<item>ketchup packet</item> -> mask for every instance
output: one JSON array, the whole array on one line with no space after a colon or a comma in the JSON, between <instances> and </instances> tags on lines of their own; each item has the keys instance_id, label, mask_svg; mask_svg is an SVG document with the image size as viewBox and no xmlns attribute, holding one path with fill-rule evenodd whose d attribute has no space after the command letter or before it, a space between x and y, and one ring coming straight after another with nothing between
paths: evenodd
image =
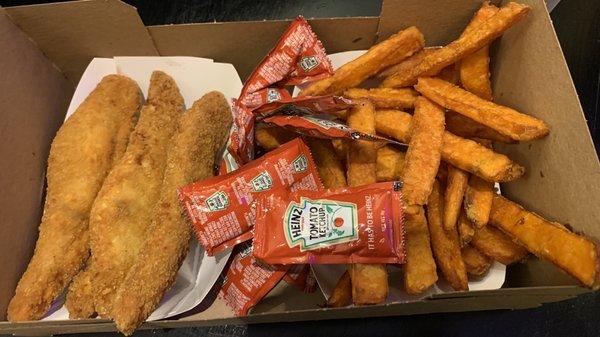
<instances>
[{"instance_id":1,"label":"ketchup packet","mask_svg":"<svg viewBox=\"0 0 600 337\"><path fill-rule=\"evenodd\" d=\"M306 293L313 293L316 289L316 280L312 272L310 265L306 264L296 264L291 266L288 270L283 279L288 283L295 286L298 289Z\"/></svg>"},{"instance_id":2,"label":"ketchup packet","mask_svg":"<svg viewBox=\"0 0 600 337\"><path fill-rule=\"evenodd\" d=\"M239 252L235 254L226 275L221 289L219 295L234 312L238 316L243 316L247 315L249 310L254 306L275 287L286 274L287 267L283 266L279 267L271 266L255 260L252 256L252 243L246 243Z\"/></svg>"},{"instance_id":3,"label":"ketchup packet","mask_svg":"<svg viewBox=\"0 0 600 337\"><path fill-rule=\"evenodd\" d=\"M307 115L301 116L291 116L275 115L264 119L263 122L270 123L290 130L302 134L314 137L330 139L333 138L342 138L355 140L379 141L398 145L407 148L406 144L387 138L376 135L364 133L351 128L345 124L330 119Z\"/></svg>"},{"instance_id":4,"label":"ketchup packet","mask_svg":"<svg viewBox=\"0 0 600 337\"><path fill-rule=\"evenodd\" d=\"M209 256L252 238L251 229L254 225L256 213L255 202L260 195L281 192L287 195L290 191L305 190L315 190L322 189L322 184L308 147L301 139L297 138L266 154L262 157L249 163L237 170L227 174L214 177L190 184L179 189L179 197L185 208L191 222L197 238Z\"/></svg>"},{"instance_id":5,"label":"ketchup packet","mask_svg":"<svg viewBox=\"0 0 600 337\"><path fill-rule=\"evenodd\" d=\"M371 263L402 264L405 260L403 212L403 202L400 182L386 182L361 186L315 191L298 191L291 194L279 191L261 198L257 204L257 208L253 255L264 262L272 264L326 264Z\"/></svg>"},{"instance_id":6,"label":"ketchup packet","mask_svg":"<svg viewBox=\"0 0 600 337\"><path fill-rule=\"evenodd\" d=\"M234 161L239 165L248 162L253 158L254 110L266 104L276 101L293 101L289 92L285 89L285 85L298 85L331 76L333 72L331 64L322 45L304 18L299 17L293 21L275 46L252 73L246 82L238 99L233 101L233 108L234 124L230 133L226 157L223 162L222 171L236 169Z\"/></svg>"}]
</instances>

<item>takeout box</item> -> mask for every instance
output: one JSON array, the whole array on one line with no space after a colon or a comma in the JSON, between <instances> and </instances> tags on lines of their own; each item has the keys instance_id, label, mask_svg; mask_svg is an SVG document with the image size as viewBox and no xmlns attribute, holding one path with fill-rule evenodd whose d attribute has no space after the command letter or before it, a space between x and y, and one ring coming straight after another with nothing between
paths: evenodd
<instances>
[{"instance_id":1,"label":"takeout box","mask_svg":"<svg viewBox=\"0 0 600 337\"><path fill-rule=\"evenodd\" d=\"M233 64L243 80L272 47L290 20L172 25L145 27L134 8L116 0L91 0L84 1L4 8L0 8L0 217L0 320L6 321L6 308L17 283L33 252L43 205L45 167L51 140L62 122L75 87L92 58L122 56L195 56ZM596 240L600 239L600 206L600 165L571 79L543 0L518 0L533 7L531 13L492 46L492 76L495 100L540 118L552 125L550 135L540 141L498 148L528 169L525 177L502 186L503 194L552 220L556 220ZM566 299L588 291L550 264L531 258L526 263L508 267L504 289L494 290L444 293L411 302L336 309L319 309L324 300L321 293L305 294L282 282L246 317L236 318L216 296L217 288L192 312L174 319L145 323L143 328L160 328L241 323L274 322L498 309L514 309L534 307L544 303ZM364 17L317 19L309 21L329 53L365 49L403 28L416 24L425 36L427 45L442 45L457 37L481 3L477 0L384 0L380 17ZM14 323L0 322L0 333L26 335L110 331L115 330L114 323L94 319ZM399 277L390 283L401 283Z\"/></svg>"}]
</instances>

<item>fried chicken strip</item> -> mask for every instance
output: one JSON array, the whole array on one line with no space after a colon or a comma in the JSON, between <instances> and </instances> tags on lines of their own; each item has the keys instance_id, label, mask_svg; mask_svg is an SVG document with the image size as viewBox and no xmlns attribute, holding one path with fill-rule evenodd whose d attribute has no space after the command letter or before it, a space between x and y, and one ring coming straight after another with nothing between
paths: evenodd
<instances>
[{"instance_id":1,"label":"fried chicken strip","mask_svg":"<svg viewBox=\"0 0 600 337\"><path fill-rule=\"evenodd\" d=\"M161 71L154 71L151 78L147 102L142 108L139 120L133 132L122 160L114 166L105 181L92 208L90 215L90 237L91 259L85 273L90 273L92 296L95 310L101 317L112 318L112 305L116 291L129 269L135 262L150 224L152 212L159 198L167 157L166 155L170 140L176 128L178 119L184 110L184 102L177 86L171 77ZM79 296L81 300L88 301L87 296ZM73 292L80 288L72 288ZM72 307L78 306L73 302Z\"/></svg>"},{"instance_id":2,"label":"fried chicken strip","mask_svg":"<svg viewBox=\"0 0 600 337\"><path fill-rule=\"evenodd\" d=\"M117 292L113 315L119 330L129 336L155 309L166 291L173 283L186 254L190 238L190 227L183 215L177 195L176 189L186 184L212 176L217 154L223 149L232 121L231 111L226 99L221 93L212 92L205 95L192 106L180 119L178 129L172 140L168 153L167 165L161 190L161 198L153 214L152 223L138 257L136 263L132 266Z\"/></svg>"},{"instance_id":3,"label":"fried chicken strip","mask_svg":"<svg viewBox=\"0 0 600 337\"><path fill-rule=\"evenodd\" d=\"M51 146L47 174L47 192L39 236L33 256L16 289L15 295L8 306L8 320L13 321L38 320L46 313L54 299L59 295L81 268L89 256L88 224L90 209L112 165L121 158L141 104L141 93L136 83L127 77L116 75L109 75L104 78L59 130Z\"/></svg>"}]
</instances>

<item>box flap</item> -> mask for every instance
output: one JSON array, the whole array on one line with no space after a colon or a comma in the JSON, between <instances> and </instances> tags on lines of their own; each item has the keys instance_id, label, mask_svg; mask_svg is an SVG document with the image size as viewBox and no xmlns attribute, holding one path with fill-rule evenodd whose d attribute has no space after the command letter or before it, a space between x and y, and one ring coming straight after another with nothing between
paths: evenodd
<instances>
[{"instance_id":1,"label":"box flap","mask_svg":"<svg viewBox=\"0 0 600 337\"><path fill-rule=\"evenodd\" d=\"M384 0L382 6L378 31L378 39L381 41L400 30L410 26L417 26L425 36L425 42L427 46L433 46L444 45L457 38L468 23L477 9L481 6L482 0L449 0L445 1L427 0ZM496 0L491 2L496 4L500 0ZM411 15L407 15L403 13L411 13Z\"/></svg>"},{"instance_id":2,"label":"box flap","mask_svg":"<svg viewBox=\"0 0 600 337\"><path fill-rule=\"evenodd\" d=\"M6 12L13 20L65 74L74 87L84 70L93 57L134 56L158 56L152 40L140 18L135 8L117 0L89 0L82 1L12 7L6 8Z\"/></svg>"},{"instance_id":3,"label":"box flap","mask_svg":"<svg viewBox=\"0 0 600 337\"><path fill-rule=\"evenodd\" d=\"M501 309L524 309L538 306L544 303L562 300L570 298L585 291L578 287L549 287L545 288L522 288L497 290L498 293L478 292L471 293L472 296L465 296L418 301L417 302L357 307L326 309L312 309L260 313L241 318L224 315L211 318L199 316L188 317L184 320L168 320L144 323L141 329L173 328L195 326L205 326L229 324L284 322L335 319L345 319L369 317L378 317L446 312L454 312ZM94 323L88 320L75 325L70 321L41 322L14 324L0 323L0 332L8 332L18 335L46 334L115 331L114 323L98 320Z\"/></svg>"},{"instance_id":4,"label":"box flap","mask_svg":"<svg viewBox=\"0 0 600 337\"><path fill-rule=\"evenodd\" d=\"M8 302L12 297L15 287L31 256L37 235L37 229L40 217L46 164L50 143L58 127L62 121L71 92L67 81L57 68L45 57L35 45L7 16L4 9L0 8L0 73L2 77L0 84L0 108L2 120L0 127L0 192L0 321L5 319Z\"/></svg>"},{"instance_id":5,"label":"box flap","mask_svg":"<svg viewBox=\"0 0 600 337\"><path fill-rule=\"evenodd\" d=\"M153 26L147 27L160 54L164 56L193 56L211 58L217 61L234 64L243 81L273 47L291 20L278 20L275 21L209 23ZM378 18L374 17L358 18L320 19L308 20L329 53L346 50L367 49L373 44L378 24Z\"/></svg>"},{"instance_id":6,"label":"box flap","mask_svg":"<svg viewBox=\"0 0 600 337\"><path fill-rule=\"evenodd\" d=\"M526 167L526 175L517 181L503 185L503 192L510 198L551 220L560 222L596 239L600 240L600 202L600 165L578 97L544 2L540 0L519 0L533 7L532 11L518 24L505 33L498 43L492 62L492 75L495 100L499 103L509 106L542 119L550 125L551 131L549 136L540 141L497 147L511 158Z\"/></svg>"}]
</instances>

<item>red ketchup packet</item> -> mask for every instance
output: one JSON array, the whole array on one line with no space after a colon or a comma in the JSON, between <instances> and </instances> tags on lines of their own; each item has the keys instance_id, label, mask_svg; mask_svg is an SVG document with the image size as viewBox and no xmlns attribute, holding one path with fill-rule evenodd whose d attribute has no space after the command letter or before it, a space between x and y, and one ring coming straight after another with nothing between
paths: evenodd
<instances>
[{"instance_id":1,"label":"red ketchup packet","mask_svg":"<svg viewBox=\"0 0 600 337\"><path fill-rule=\"evenodd\" d=\"M252 256L252 244L247 242L243 248L238 252L234 256L226 275L221 289L219 295L234 312L238 316L243 316L247 315L249 310L254 306L275 287L286 274L287 266L271 266L255 260Z\"/></svg>"},{"instance_id":2,"label":"red ketchup packet","mask_svg":"<svg viewBox=\"0 0 600 337\"><path fill-rule=\"evenodd\" d=\"M253 255L264 262L272 264L326 264L371 263L400 264L405 262L403 211L403 202L400 182L382 182L368 185L316 191L300 191L289 193L279 191L264 197L258 201L257 206Z\"/></svg>"},{"instance_id":3,"label":"red ketchup packet","mask_svg":"<svg viewBox=\"0 0 600 337\"><path fill-rule=\"evenodd\" d=\"M254 225L256 213L255 202L261 195L279 192L286 194L291 191L304 190L315 190L322 189L322 183L308 147L299 137L230 173L214 177L190 184L179 189L179 197L193 226L196 237L204 248L209 256L252 238L253 234L251 230Z\"/></svg>"},{"instance_id":4,"label":"red ketchup packet","mask_svg":"<svg viewBox=\"0 0 600 337\"><path fill-rule=\"evenodd\" d=\"M238 99L233 101L233 108L234 124L230 133L226 157L223 162L222 172L230 171L242 164L248 162L253 158L254 110L266 104L276 101L292 101L290 93L285 89L285 85L298 85L331 76L333 72L331 64L322 45L304 18L298 17L290 25L284 33L277 44L262 61L247 80Z\"/></svg>"},{"instance_id":5,"label":"red ketchup packet","mask_svg":"<svg viewBox=\"0 0 600 337\"><path fill-rule=\"evenodd\" d=\"M306 264L299 264L295 265L291 265L283 279L288 283L295 286L298 289L306 293L313 293L316 289L316 280L312 272L310 265Z\"/></svg>"},{"instance_id":6,"label":"red ketchup packet","mask_svg":"<svg viewBox=\"0 0 600 337\"><path fill-rule=\"evenodd\" d=\"M313 137L330 139L333 138L342 138L356 140L379 141L398 145L406 149L408 145L391 139L376 135L364 133L351 128L345 124L323 117L323 118L308 115L298 116L293 116L275 115L264 119L263 122L268 123L282 127L298 133Z\"/></svg>"}]
</instances>

